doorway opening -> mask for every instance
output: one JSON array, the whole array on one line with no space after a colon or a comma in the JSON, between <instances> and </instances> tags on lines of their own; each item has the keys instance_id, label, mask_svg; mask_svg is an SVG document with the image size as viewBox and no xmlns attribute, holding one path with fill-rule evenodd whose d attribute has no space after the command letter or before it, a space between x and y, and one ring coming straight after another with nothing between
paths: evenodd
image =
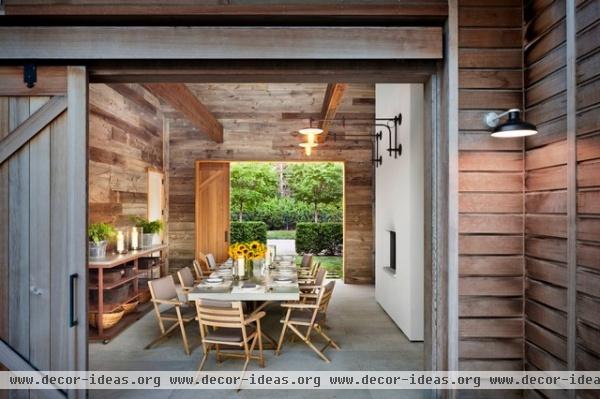
<instances>
[{"instance_id":1,"label":"doorway opening","mask_svg":"<svg viewBox=\"0 0 600 399\"><path fill-rule=\"evenodd\" d=\"M274 250L274 254L282 256L292 255L296 257L296 264L300 263L303 254L313 254L313 262L317 262L326 269L328 278L343 278L344 232L344 162L316 162L232 162L230 168L231 244L257 240L265 243Z\"/></svg>"}]
</instances>

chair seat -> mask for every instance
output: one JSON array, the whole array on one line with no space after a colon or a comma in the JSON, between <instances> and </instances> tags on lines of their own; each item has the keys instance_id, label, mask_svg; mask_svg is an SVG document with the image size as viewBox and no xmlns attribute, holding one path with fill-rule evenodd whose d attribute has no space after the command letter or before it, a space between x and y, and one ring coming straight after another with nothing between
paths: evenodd
<instances>
[{"instance_id":1,"label":"chair seat","mask_svg":"<svg viewBox=\"0 0 600 399\"><path fill-rule=\"evenodd\" d=\"M294 310L291 314L289 320L291 323L295 323L310 324L313 313L313 311ZM323 320L325 316L322 312L318 312L314 322L317 323ZM279 321L283 322L286 320L283 318Z\"/></svg>"},{"instance_id":2,"label":"chair seat","mask_svg":"<svg viewBox=\"0 0 600 399\"><path fill-rule=\"evenodd\" d=\"M192 307L187 306L183 307L180 307L181 315L184 320L188 320L193 319L196 317L196 312L194 308ZM174 306L166 310L162 311L161 312L161 317L169 319L171 318L176 319L177 317L176 309Z\"/></svg>"},{"instance_id":3,"label":"chair seat","mask_svg":"<svg viewBox=\"0 0 600 399\"><path fill-rule=\"evenodd\" d=\"M206 341L219 341L226 342L239 343L243 342L243 336L241 328L226 328L222 327L215 330L209 331L205 338ZM251 337L254 332L254 328L250 326L246 326L246 330L247 338Z\"/></svg>"}]
</instances>

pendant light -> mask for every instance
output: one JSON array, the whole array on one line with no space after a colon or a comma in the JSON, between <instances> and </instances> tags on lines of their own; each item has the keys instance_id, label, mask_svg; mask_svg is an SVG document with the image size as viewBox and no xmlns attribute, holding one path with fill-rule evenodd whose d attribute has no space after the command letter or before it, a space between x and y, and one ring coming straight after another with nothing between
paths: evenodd
<instances>
[{"instance_id":1,"label":"pendant light","mask_svg":"<svg viewBox=\"0 0 600 399\"><path fill-rule=\"evenodd\" d=\"M299 131L300 135L301 134L307 137L307 141L299 144L299 146L304 148L306 156L310 156L312 153L312 149L318 146L318 143L316 141L316 136L323 133L323 130L319 128L315 128L311 126L310 127L301 129ZM312 120L311 123L312 126Z\"/></svg>"},{"instance_id":2,"label":"pendant light","mask_svg":"<svg viewBox=\"0 0 600 399\"><path fill-rule=\"evenodd\" d=\"M538 133L536 126L530 123L525 121L520 118L521 111L518 109L511 109L498 115L497 113L491 112L485 115L485 124L493 129L491 135L492 137L505 138L524 137L534 135ZM508 115L507 121L503 123L499 123L501 117Z\"/></svg>"}]
</instances>

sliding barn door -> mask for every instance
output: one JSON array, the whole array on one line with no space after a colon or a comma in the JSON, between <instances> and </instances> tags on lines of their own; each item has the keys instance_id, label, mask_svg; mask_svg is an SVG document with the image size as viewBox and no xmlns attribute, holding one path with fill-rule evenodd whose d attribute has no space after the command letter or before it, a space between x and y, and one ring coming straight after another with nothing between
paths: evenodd
<instances>
[{"instance_id":1,"label":"sliding barn door","mask_svg":"<svg viewBox=\"0 0 600 399\"><path fill-rule=\"evenodd\" d=\"M215 257L217 262L224 262L228 257L230 214L230 170L228 162L196 162L196 219L196 258L199 252L206 254L211 252Z\"/></svg>"},{"instance_id":2,"label":"sliding barn door","mask_svg":"<svg viewBox=\"0 0 600 399\"><path fill-rule=\"evenodd\" d=\"M0 67L0 363L5 369L25 371L40 370L85 370L87 366L86 276L87 148L87 83L85 67L38 67L37 82L33 88L27 88L23 81L23 67ZM84 391L39 390L10 392L10 397L22 398L53 397L84 397Z\"/></svg>"}]
</instances>

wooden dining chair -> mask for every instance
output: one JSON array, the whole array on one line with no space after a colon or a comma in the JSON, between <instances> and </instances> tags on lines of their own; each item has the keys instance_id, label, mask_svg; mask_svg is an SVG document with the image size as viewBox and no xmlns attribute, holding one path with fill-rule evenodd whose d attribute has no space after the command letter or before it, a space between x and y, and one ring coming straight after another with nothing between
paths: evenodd
<instances>
[{"instance_id":1,"label":"wooden dining chair","mask_svg":"<svg viewBox=\"0 0 600 399\"><path fill-rule=\"evenodd\" d=\"M184 267L177 272L178 278L182 289L186 297L189 292L194 289L195 285L200 282L195 280L191 270L189 267Z\"/></svg>"},{"instance_id":2,"label":"wooden dining chair","mask_svg":"<svg viewBox=\"0 0 600 399\"><path fill-rule=\"evenodd\" d=\"M205 278L204 270L202 268L200 264L197 259L194 259L192 263L194 272L196 277L195 280L200 282L201 281Z\"/></svg>"},{"instance_id":3,"label":"wooden dining chair","mask_svg":"<svg viewBox=\"0 0 600 399\"><path fill-rule=\"evenodd\" d=\"M213 254L212 253L208 253L207 255L206 253L206 258L207 264L210 270L213 271L217 269L217 264Z\"/></svg>"},{"instance_id":4,"label":"wooden dining chair","mask_svg":"<svg viewBox=\"0 0 600 399\"><path fill-rule=\"evenodd\" d=\"M300 265L300 269L308 270L311 269L312 265L313 255L311 254L304 254L302 257L301 263Z\"/></svg>"},{"instance_id":5,"label":"wooden dining chair","mask_svg":"<svg viewBox=\"0 0 600 399\"><path fill-rule=\"evenodd\" d=\"M317 290L323 285L325 277L327 273L327 270L319 265L316 274L315 278L311 278L301 279L298 280L299 286L300 291L304 293L313 293Z\"/></svg>"},{"instance_id":6,"label":"wooden dining chair","mask_svg":"<svg viewBox=\"0 0 600 399\"><path fill-rule=\"evenodd\" d=\"M335 281L331 281L325 285L318 288L318 295L314 303L304 303L300 302L284 303L281 306L287 309L286 315L281 321L283 325L276 352L276 356L280 353L287 329L291 330L297 336L322 358L325 362L329 363L330 361L323 353L330 345L339 350L341 349L332 339L323 332L322 326L335 285ZM315 331L323 337L327 342L323 348L318 349L312 341L311 334ZM306 328L306 333L302 333L299 328Z\"/></svg>"},{"instance_id":7,"label":"wooden dining chair","mask_svg":"<svg viewBox=\"0 0 600 399\"><path fill-rule=\"evenodd\" d=\"M158 279L148 281L151 298L158 321L161 335L144 348L148 349L163 339L167 337L179 327L182 335L185 353L190 356L189 345L185 329L185 325L195 319L195 312L193 308L188 306L179 299L173 277L171 275ZM170 322L174 323L166 329L165 324ZM169 305L168 309L164 309L165 305Z\"/></svg>"},{"instance_id":8,"label":"wooden dining chair","mask_svg":"<svg viewBox=\"0 0 600 399\"><path fill-rule=\"evenodd\" d=\"M311 263L311 267L308 269L300 269L298 275L300 280L314 280L316 277L316 275L321 266L321 262L313 262L315 263Z\"/></svg>"},{"instance_id":9,"label":"wooden dining chair","mask_svg":"<svg viewBox=\"0 0 600 399\"><path fill-rule=\"evenodd\" d=\"M215 348L217 364L224 357L241 358L246 359L242 371L242 379L250 360L258 360L260 367L265 367L263 351L262 334L260 320L266 315L262 310L245 317L242 303L238 301L234 302L209 300L196 300L196 308L204 354L198 369L198 373L202 370L211 350ZM243 349L243 354L238 352L223 352L220 346L231 346ZM253 352L257 343L259 354L254 356Z\"/></svg>"}]
</instances>

